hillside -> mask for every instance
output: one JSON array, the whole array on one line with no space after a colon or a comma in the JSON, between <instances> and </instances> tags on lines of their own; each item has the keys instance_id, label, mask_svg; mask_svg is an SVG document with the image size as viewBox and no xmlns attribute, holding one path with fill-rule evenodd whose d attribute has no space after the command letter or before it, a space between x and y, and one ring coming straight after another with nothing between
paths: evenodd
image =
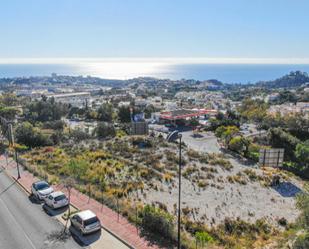
<instances>
[{"instance_id":1,"label":"hillside","mask_svg":"<svg viewBox=\"0 0 309 249\"><path fill-rule=\"evenodd\" d=\"M257 85L269 88L283 88L298 87L306 83L309 83L309 77L307 73L306 72L296 71L295 72L291 72L288 74L275 80L269 81L263 81L257 82Z\"/></svg>"}]
</instances>

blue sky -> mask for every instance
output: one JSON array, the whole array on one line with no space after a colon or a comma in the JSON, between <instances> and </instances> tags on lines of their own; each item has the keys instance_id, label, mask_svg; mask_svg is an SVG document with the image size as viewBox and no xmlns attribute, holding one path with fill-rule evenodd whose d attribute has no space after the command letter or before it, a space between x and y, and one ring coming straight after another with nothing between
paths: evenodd
<instances>
[{"instance_id":1,"label":"blue sky","mask_svg":"<svg viewBox=\"0 0 309 249\"><path fill-rule=\"evenodd\" d=\"M180 57L245 58L309 58L309 0L217 0L79 0L2 0L0 4L0 58L89 57Z\"/></svg>"}]
</instances>

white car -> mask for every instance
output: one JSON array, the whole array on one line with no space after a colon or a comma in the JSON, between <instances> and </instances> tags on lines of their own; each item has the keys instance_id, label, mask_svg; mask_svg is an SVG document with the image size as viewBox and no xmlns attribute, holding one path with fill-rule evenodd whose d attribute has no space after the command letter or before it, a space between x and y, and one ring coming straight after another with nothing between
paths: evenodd
<instances>
[{"instance_id":1,"label":"white car","mask_svg":"<svg viewBox=\"0 0 309 249\"><path fill-rule=\"evenodd\" d=\"M84 235L92 233L100 230L101 229L101 225L100 221L97 217L93 212L89 210L84 210L86 211L82 211L75 214L70 218L71 224L74 227L78 230Z\"/></svg>"},{"instance_id":2,"label":"white car","mask_svg":"<svg viewBox=\"0 0 309 249\"><path fill-rule=\"evenodd\" d=\"M52 187L45 181L40 181L33 183L31 187L31 191L32 195L34 195L37 199L42 200L43 200L54 191Z\"/></svg>"},{"instance_id":3,"label":"white car","mask_svg":"<svg viewBox=\"0 0 309 249\"><path fill-rule=\"evenodd\" d=\"M67 206L69 203L68 199L63 192L59 191L55 192L53 192L45 198L45 201L46 205L54 209L55 209Z\"/></svg>"}]
</instances>

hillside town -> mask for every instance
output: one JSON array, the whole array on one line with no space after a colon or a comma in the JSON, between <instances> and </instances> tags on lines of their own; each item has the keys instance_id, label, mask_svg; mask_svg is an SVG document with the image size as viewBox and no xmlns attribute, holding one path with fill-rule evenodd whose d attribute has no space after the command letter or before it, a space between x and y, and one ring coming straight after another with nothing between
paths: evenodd
<instances>
[{"instance_id":1,"label":"hillside town","mask_svg":"<svg viewBox=\"0 0 309 249\"><path fill-rule=\"evenodd\" d=\"M2 132L2 152L18 164L9 171L20 174L19 167L58 189L70 178L73 182L74 190L83 193L99 205L119 215L139 229L144 229L164 239L156 240L163 249L175 241L175 233L178 189L182 186L181 201L182 245L189 249L195 244L197 231L208 238L213 246L234 248L240 243L245 248L252 243L260 243L263 247L276 243L289 243L283 233L295 233L290 229L297 223L302 212L297 207L297 197L304 189L308 178L309 100L308 83L302 81L295 87L269 87L263 83L252 85L225 84L215 80L202 81L184 80L177 81L142 78L120 81L113 85L109 81L88 77L73 77L53 75L49 77L40 77L1 79L0 111ZM156 216L164 225L164 229L155 224L149 225ZM104 223L105 216L100 212L103 222L111 231L118 232ZM178 166L182 168L181 186ZM297 72L297 78L300 74L309 79L305 73ZM225 229L236 229L231 234ZM290 78L296 73L292 72Z\"/></svg>"}]
</instances>

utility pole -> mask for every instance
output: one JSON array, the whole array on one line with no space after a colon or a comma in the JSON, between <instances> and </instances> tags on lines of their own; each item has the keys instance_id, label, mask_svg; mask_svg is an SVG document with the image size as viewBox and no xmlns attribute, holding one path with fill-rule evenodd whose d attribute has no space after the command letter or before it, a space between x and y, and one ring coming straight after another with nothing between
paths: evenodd
<instances>
[{"instance_id":1,"label":"utility pole","mask_svg":"<svg viewBox=\"0 0 309 249\"><path fill-rule=\"evenodd\" d=\"M180 249L181 245L181 241L180 236L181 236L180 232L181 216L181 173L182 155L182 135L180 134L178 135L179 139L179 173L179 182L178 199L178 249Z\"/></svg>"},{"instance_id":2,"label":"utility pole","mask_svg":"<svg viewBox=\"0 0 309 249\"><path fill-rule=\"evenodd\" d=\"M14 147L14 139L12 125L10 122L8 125L9 138L9 142L12 147ZM20 179L21 178L20 173L19 164L18 157L18 153L16 148L14 148L15 152L15 155L17 167L17 172L18 174L17 179Z\"/></svg>"},{"instance_id":3,"label":"utility pole","mask_svg":"<svg viewBox=\"0 0 309 249\"><path fill-rule=\"evenodd\" d=\"M181 176L182 158L182 135L177 131L173 131L167 135L166 140L169 142L173 142L179 139L179 160L178 179L179 183L178 190L178 235L177 248L180 249L181 247Z\"/></svg>"}]
</instances>

